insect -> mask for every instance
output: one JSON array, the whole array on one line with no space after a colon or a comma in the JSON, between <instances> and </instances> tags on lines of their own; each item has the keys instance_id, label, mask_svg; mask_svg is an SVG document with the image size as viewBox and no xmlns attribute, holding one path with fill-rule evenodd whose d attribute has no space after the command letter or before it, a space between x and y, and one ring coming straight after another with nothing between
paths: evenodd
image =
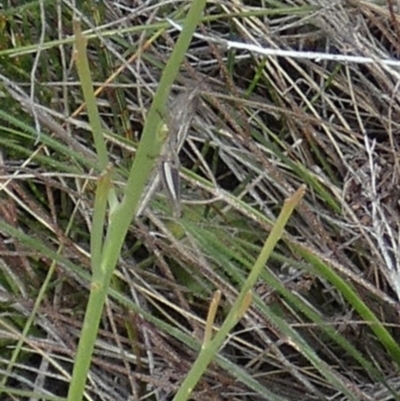
<instances>
[{"instance_id":1,"label":"insect","mask_svg":"<svg viewBox=\"0 0 400 401\"><path fill-rule=\"evenodd\" d=\"M184 92L178 96L172 104L169 119L167 122L169 133L169 139L166 144L162 155L161 170L161 176L165 190L166 190L173 209L174 217L180 217L181 213L180 205L181 205L180 199L179 154L185 140L197 107L198 91L198 87L192 90Z\"/></svg>"},{"instance_id":2,"label":"insect","mask_svg":"<svg viewBox=\"0 0 400 401\"><path fill-rule=\"evenodd\" d=\"M160 181L160 177L166 191L173 210L173 215L177 218L181 216L180 181L179 172L180 164L179 157L179 153L184 143L198 104L198 99L199 85L196 88L188 90L178 95L171 104L168 115L166 117L166 125L168 132L168 137L160 156L159 170L156 174L140 205L137 216L142 214L151 197L156 190Z\"/></svg>"}]
</instances>

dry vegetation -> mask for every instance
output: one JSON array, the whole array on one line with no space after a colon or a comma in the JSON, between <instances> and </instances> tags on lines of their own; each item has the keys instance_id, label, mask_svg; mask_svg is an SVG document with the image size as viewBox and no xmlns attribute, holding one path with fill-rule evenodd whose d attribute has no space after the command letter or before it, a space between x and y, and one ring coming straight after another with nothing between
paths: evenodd
<instances>
[{"instance_id":1,"label":"dry vegetation","mask_svg":"<svg viewBox=\"0 0 400 401\"><path fill-rule=\"evenodd\" d=\"M220 325L270 231L286 198L305 183L308 189L258 282L251 306L192 394L192 400L397 400L400 383L399 311L400 281L396 270L400 266L399 139L400 126L399 67L381 61L398 59L400 52L400 17L395 0L380 5L358 0L223 1L208 2L202 24L191 46L171 95L199 90L199 102L181 153L182 218L174 220L165 191L159 190L128 233L112 283L87 384L87 392L93 400L171 400L196 357L211 299L216 288L223 293L215 324ZM88 55L108 148L115 170L115 189L122 190L137 147L146 114L178 33L165 18L180 21L189 2L82 1L78 11L67 1L8 1L0 11L0 142L3 155L0 212L0 306L0 400L47 399L66 396L90 285L90 232L97 173L92 169L95 153L80 86L72 57L72 15L77 12L89 36ZM290 51L294 54L265 56L245 46ZM328 57L306 58L303 52L321 52ZM227 45L227 40L243 45L241 50Z\"/></svg>"}]
</instances>

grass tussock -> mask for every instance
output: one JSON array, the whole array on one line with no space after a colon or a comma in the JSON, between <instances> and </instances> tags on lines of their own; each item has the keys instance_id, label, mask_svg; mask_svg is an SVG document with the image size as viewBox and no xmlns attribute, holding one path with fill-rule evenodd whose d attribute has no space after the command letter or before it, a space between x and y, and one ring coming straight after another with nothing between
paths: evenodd
<instances>
[{"instance_id":1,"label":"grass tussock","mask_svg":"<svg viewBox=\"0 0 400 401\"><path fill-rule=\"evenodd\" d=\"M89 374L82 374L86 400L163 400L182 399L205 400L348 400L399 401L400 202L399 99L400 12L394 0L379 3L357 0L220 1L206 4L204 12L186 51L183 46L191 3L187 1L157 2L85 1L75 8L68 2L7 2L0 9L0 191L0 400L66 399L80 339L88 326L94 342L93 357L88 350ZM175 144L180 159L169 159L179 171L179 214L162 183L160 168L165 160L164 128L170 131L188 130L185 140ZM210 355L211 364L194 361L223 330L230 314L234 327ZM98 290L108 300L99 302L99 324L86 309L90 295ZM276 241L250 290L247 286L263 256L267 236ZM199 378L190 396L178 393L193 367ZM284 231L279 234L282 205L292 207ZM180 64L178 51L185 51L184 61Z\"/></svg>"}]
</instances>

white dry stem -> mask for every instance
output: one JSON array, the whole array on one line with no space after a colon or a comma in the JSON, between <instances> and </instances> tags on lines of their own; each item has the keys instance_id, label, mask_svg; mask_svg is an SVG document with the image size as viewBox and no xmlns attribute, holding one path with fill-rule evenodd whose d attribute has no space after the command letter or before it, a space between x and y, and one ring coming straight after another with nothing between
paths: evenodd
<instances>
[{"instance_id":1,"label":"white dry stem","mask_svg":"<svg viewBox=\"0 0 400 401\"><path fill-rule=\"evenodd\" d=\"M399 233L394 233L392 228L387 219L386 214L382 205L378 194L376 182L377 174L377 167L374 161L374 155L375 141L370 142L366 134L364 138L366 152L368 156L370 175L370 186L366 190L366 195L371 201L371 207L370 216L372 220L372 228L371 233L375 239L379 250L385 262L387 270L382 272L400 300L400 274L399 270L400 266L399 245Z\"/></svg>"},{"instance_id":2,"label":"white dry stem","mask_svg":"<svg viewBox=\"0 0 400 401\"><path fill-rule=\"evenodd\" d=\"M210 42L218 44L228 49L232 49L247 50L247 51L265 56L275 56L288 58L314 60L315 62L328 61L334 61L344 63L369 64L381 64L385 66L391 66L400 67L400 61L393 59L383 59L376 57L369 57L337 54L317 52L313 52L293 50L287 50L276 48L261 47L261 46L252 44L234 41L226 40L222 38L195 33L194 37ZM181 26L175 22L167 18L167 20L173 27L179 31L183 30Z\"/></svg>"}]
</instances>

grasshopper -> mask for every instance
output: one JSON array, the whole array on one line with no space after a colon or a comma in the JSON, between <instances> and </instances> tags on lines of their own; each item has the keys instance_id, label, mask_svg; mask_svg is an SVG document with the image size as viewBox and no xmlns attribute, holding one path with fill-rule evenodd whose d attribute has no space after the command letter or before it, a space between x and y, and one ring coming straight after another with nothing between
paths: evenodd
<instances>
[{"instance_id":1,"label":"grasshopper","mask_svg":"<svg viewBox=\"0 0 400 401\"><path fill-rule=\"evenodd\" d=\"M179 153L184 143L197 107L199 87L186 91L177 96L175 100L171 104L169 112L166 118L166 125L168 132L168 137L161 153L159 167L151 183L142 200L138 211L137 216L141 215L157 188L160 182L160 177L172 207L174 217L178 219L181 215L180 183L179 170L180 166Z\"/></svg>"}]
</instances>

